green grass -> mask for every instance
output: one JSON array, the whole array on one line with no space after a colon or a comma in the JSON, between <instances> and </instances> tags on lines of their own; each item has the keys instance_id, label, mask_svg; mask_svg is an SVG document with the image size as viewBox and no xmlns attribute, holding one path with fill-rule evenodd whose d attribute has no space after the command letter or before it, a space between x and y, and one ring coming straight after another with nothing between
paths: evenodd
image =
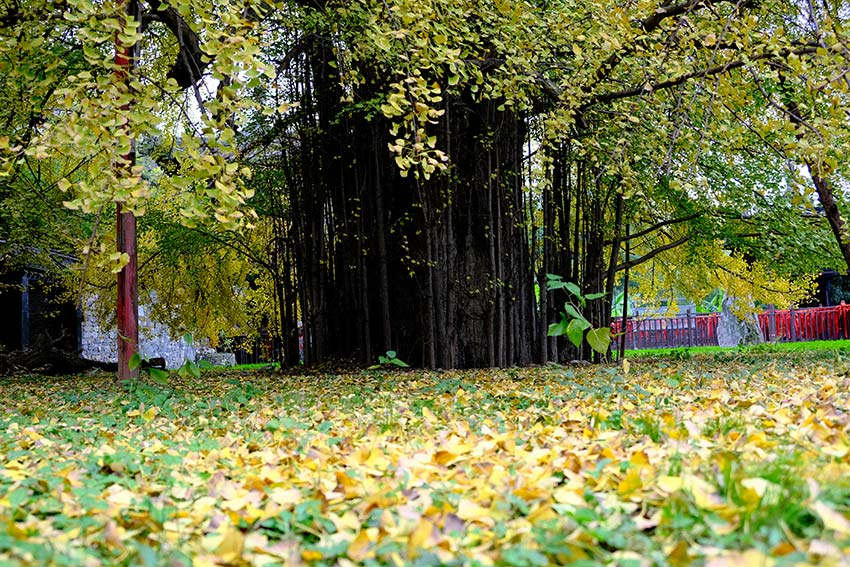
<instances>
[{"instance_id":1,"label":"green grass","mask_svg":"<svg viewBox=\"0 0 850 567\"><path fill-rule=\"evenodd\" d=\"M278 369L280 365L276 362L271 363L261 363L241 364L230 367L230 369L237 370L249 370L272 369Z\"/></svg>"},{"instance_id":2,"label":"green grass","mask_svg":"<svg viewBox=\"0 0 850 567\"><path fill-rule=\"evenodd\" d=\"M838 350L850 350L850 340L832 340L827 341L790 342L786 343L766 343L755 345L737 347L703 346L670 348L648 349L626 349L626 358L679 358L694 355L767 353L806 352L832 352Z\"/></svg>"}]
</instances>

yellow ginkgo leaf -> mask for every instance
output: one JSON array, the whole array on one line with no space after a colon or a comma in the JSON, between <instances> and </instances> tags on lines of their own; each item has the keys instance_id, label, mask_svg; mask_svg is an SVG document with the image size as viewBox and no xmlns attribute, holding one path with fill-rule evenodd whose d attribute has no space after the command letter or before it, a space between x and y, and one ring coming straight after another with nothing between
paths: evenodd
<instances>
[{"instance_id":1,"label":"yellow ginkgo leaf","mask_svg":"<svg viewBox=\"0 0 850 567\"><path fill-rule=\"evenodd\" d=\"M347 553L348 557L355 561L362 561L374 554L369 549L374 539L373 534L369 532L375 528L368 528L370 529L360 531L355 538L349 545L347 549Z\"/></svg>"},{"instance_id":2,"label":"yellow ginkgo leaf","mask_svg":"<svg viewBox=\"0 0 850 567\"><path fill-rule=\"evenodd\" d=\"M268 495L269 499L285 508L291 508L299 503L304 499L301 493L298 489L292 488L288 489L278 488L274 488Z\"/></svg>"},{"instance_id":3,"label":"yellow ginkgo leaf","mask_svg":"<svg viewBox=\"0 0 850 567\"><path fill-rule=\"evenodd\" d=\"M429 520L422 518L413 531L409 536L407 544L408 554L413 557L417 555L419 547L420 548L426 547L434 527L434 526Z\"/></svg>"},{"instance_id":4,"label":"yellow ginkgo leaf","mask_svg":"<svg viewBox=\"0 0 850 567\"><path fill-rule=\"evenodd\" d=\"M620 495L625 496L630 494L641 488L642 484L639 468L633 466L629 468L625 476L619 483L617 489Z\"/></svg>"},{"instance_id":5,"label":"yellow ginkgo leaf","mask_svg":"<svg viewBox=\"0 0 850 567\"><path fill-rule=\"evenodd\" d=\"M480 523L491 526L495 524L495 522L490 511L471 500L464 498L459 503L456 515L463 520Z\"/></svg>"},{"instance_id":6,"label":"yellow ginkgo leaf","mask_svg":"<svg viewBox=\"0 0 850 567\"><path fill-rule=\"evenodd\" d=\"M835 531L843 535L850 535L850 521L843 515L833 509L822 501L818 500L813 503L811 507L818 515L821 519L825 528Z\"/></svg>"},{"instance_id":7,"label":"yellow ginkgo leaf","mask_svg":"<svg viewBox=\"0 0 850 567\"><path fill-rule=\"evenodd\" d=\"M673 476L660 476L655 485L661 490L668 493L672 493L682 489L684 483L681 477Z\"/></svg>"},{"instance_id":8,"label":"yellow ginkgo leaf","mask_svg":"<svg viewBox=\"0 0 850 567\"><path fill-rule=\"evenodd\" d=\"M142 415L144 421L149 422L153 420L157 415L160 409L154 406L147 409Z\"/></svg>"},{"instance_id":9,"label":"yellow ginkgo leaf","mask_svg":"<svg viewBox=\"0 0 850 567\"><path fill-rule=\"evenodd\" d=\"M229 527L225 532L223 538L214 552L217 557L226 563L232 563L241 558L244 545L244 537L241 531L233 527Z\"/></svg>"}]
</instances>

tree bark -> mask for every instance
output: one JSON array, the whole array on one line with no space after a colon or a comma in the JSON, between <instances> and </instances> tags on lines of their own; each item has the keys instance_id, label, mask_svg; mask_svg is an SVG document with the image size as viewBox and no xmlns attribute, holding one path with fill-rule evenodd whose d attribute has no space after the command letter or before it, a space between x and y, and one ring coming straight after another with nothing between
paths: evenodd
<instances>
[{"instance_id":1,"label":"tree bark","mask_svg":"<svg viewBox=\"0 0 850 567\"><path fill-rule=\"evenodd\" d=\"M119 381L129 381L138 378L138 368L130 368L131 359L138 349L138 304L136 218L132 212L123 211L121 203L117 203L116 226L117 251L130 257L127 263L117 275L117 323L118 377ZM135 47L126 47L120 44L116 35L115 46L116 50L114 60L116 67L116 77L127 84L129 89L130 72L135 64L136 51ZM135 147L132 141L130 153L123 156L118 168L130 170L135 163ZM131 18L135 17L136 4L133 0L126 4L127 13ZM129 111L129 104L125 104L120 110ZM126 0L119 0L121 6Z\"/></svg>"}]
</instances>

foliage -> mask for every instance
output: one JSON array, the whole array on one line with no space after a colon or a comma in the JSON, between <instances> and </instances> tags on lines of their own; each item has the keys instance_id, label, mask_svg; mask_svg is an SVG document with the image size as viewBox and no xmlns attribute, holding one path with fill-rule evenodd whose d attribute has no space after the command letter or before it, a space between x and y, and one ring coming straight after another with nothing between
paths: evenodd
<instances>
[{"instance_id":1,"label":"foliage","mask_svg":"<svg viewBox=\"0 0 850 567\"><path fill-rule=\"evenodd\" d=\"M611 316L614 318L620 318L623 316L624 298L624 289L621 285L621 289L615 290L611 305ZM634 316L634 301L629 297L626 307L627 316L630 317Z\"/></svg>"},{"instance_id":2,"label":"foliage","mask_svg":"<svg viewBox=\"0 0 850 567\"><path fill-rule=\"evenodd\" d=\"M584 338L593 350L600 354L607 354L611 341L611 327L594 327L582 313L588 301L598 300L606 295L602 293L582 294L580 288L571 282L565 282L561 276L547 273L547 290L565 290L579 303L577 304L568 299L564 304L560 322L549 325L548 336L559 336L566 335L575 347L580 347Z\"/></svg>"},{"instance_id":3,"label":"foliage","mask_svg":"<svg viewBox=\"0 0 850 567\"><path fill-rule=\"evenodd\" d=\"M386 366L409 367L409 365L397 357L396 351L390 350L385 353L385 355L380 355L378 358L378 365L369 368L371 369L377 369L382 366Z\"/></svg>"},{"instance_id":4,"label":"foliage","mask_svg":"<svg viewBox=\"0 0 850 567\"><path fill-rule=\"evenodd\" d=\"M260 106L241 93L270 71L258 58L258 26L247 14L262 12L262 2L246 2L239 6L189 1L168 3L149 2L141 15L128 13L128 2L72 2L60 9L39 1L25 2L9 9L0 38L4 83L21 85L23 97L33 100L29 120L16 122L0 136L0 168L6 183L19 183L20 176L36 172L40 184L64 194L64 207L99 217L118 204L140 217L148 208L160 207L177 211L182 222L190 226L211 220L231 229L249 225L244 206L252 192L243 184L251 171L238 165L235 131L247 112L261 111ZM160 163L133 161L138 144L156 138L166 149ZM107 256L114 272L120 269L128 259L113 251ZM116 48L134 63L129 70L113 55ZM218 87L210 92L208 82L201 83L203 69Z\"/></svg>"},{"instance_id":5,"label":"foliage","mask_svg":"<svg viewBox=\"0 0 850 567\"><path fill-rule=\"evenodd\" d=\"M437 366L542 363L554 357L537 323L559 316L544 292L535 304L535 279L554 271L585 289L612 291L626 269L642 287L635 299L659 303L681 293L697 301L719 286L738 299L736 310L765 302L782 306L805 296L809 274L850 261L850 243L842 216L848 159L847 13L830 3L685 1L681 2L408 0L202 2L198 0L119 2L23 0L0 8L0 242L2 260L26 253L42 263L52 245L83 257L69 291L89 279L105 303L112 292L109 280L126 261L107 226L118 205L142 215L140 253L143 299L157 298L154 318L214 340L224 330L262 327L279 336L292 362L301 321L307 360L373 355L391 348L410 354L410 363ZM584 312L598 346L612 310ZM135 55L129 75L114 57L116 44ZM582 318L572 318L557 329L576 338ZM339 332L342 324L358 327L357 334ZM628 258L621 253L630 230Z\"/></svg>"},{"instance_id":6,"label":"foliage","mask_svg":"<svg viewBox=\"0 0 850 567\"><path fill-rule=\"evenodd\" d=\"M141 382L124 390L108 376L2 379L0 393L5 405L0 421L0 517L0 560L7 564L352 565L443 564L447 565L642 564L777 565L803 562L839 565L850 536L847 403L848 359L776 359L755 355L708 366L702 361L632 363L628 375L615 367L583 368L544 367L506 372L384 373L272 377L230 372L195 380L176 377L166 386Z\"/></svg>"},{"instance_id":7,"label":"foliage","mask_svg":"<svg viewBox=\"0 0 850 567\"><path fill-rule=\"evenodd\" d=\"M761 309L757 305L773 305L780 309L786 309L807 299L812 292L813 276L804 274L782 277L761 261L748 261L739 254L725 249L721 242L708 242L688 249L684 247L666 251L636 269L632 279L637 285L635 290L630 290L636 302L643 305L658 306L661 301L667 301L668 311L675 311L680 294L690 301L700 302L720 288L727 297L735 298L731 308L740 317Z\"/></svg>"}]
</instances>

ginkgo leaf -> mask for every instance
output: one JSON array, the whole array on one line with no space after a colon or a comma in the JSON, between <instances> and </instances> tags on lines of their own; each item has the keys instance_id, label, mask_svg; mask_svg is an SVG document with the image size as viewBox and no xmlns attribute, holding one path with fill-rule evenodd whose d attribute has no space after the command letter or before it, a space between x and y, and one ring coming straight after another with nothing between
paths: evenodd
<instances>
[{"instance_id":1,"label":"ginkgo leaf","mask_svg":"<svg viewBox=\"0 0 850 567\"><path fill-rule=\"evenodd\" d=\"M235 528L228 528L214 553L225 563L234 563L241 557L244 544L244 537L241 531Z\"/></svg>"},{"instance_id":2,"label":"ginkgo leaf","mask_svg":"<svg viewBox=\"0 0 850 567\"><path fill-rule=\"evenodd\" d=\"M850 535L850 520L846 517L835 510L822 501L818 500L811 505L811 509L815 511L821 519L827 529L833 530L844 535Z\"/></svg>"}]
</instances>

